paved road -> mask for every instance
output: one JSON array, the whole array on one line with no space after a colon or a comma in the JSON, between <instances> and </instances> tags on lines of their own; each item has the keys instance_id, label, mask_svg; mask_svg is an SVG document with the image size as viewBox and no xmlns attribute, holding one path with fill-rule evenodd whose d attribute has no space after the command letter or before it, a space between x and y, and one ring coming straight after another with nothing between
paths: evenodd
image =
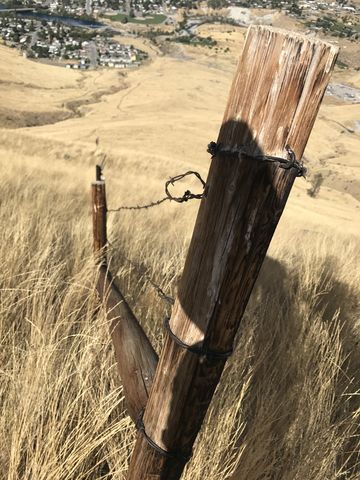
<instances>
[{"instance_id":1,"label":"paved road","mask_svg":"<svg viewBox=\"0 0 360 480\"><path fill-rule=\"evenodd\" d=\"M327 88L326 93L327 95L334 96L346 102L356 104L360 103L360 89L353 87L350 85L338 83L331 83Z\"/></svg>"},{"instance_id":2,"label":"paved road","mask_svg":"<svg viewBox=\"0 0 360 480\"><path fill-rule=\"evenodd\" d=\"M36 43L38 39L38 33L40 29L40 27L37 27L35 31L32 34L31 32L31 36L30 47L33 47Z\"/></svg>"},{"instance_id":3,"label":"paved road","mask_svg":"<svg viewBox=\"0 0 360 480\"><path fill-rule=\"evenodd\" d=\"M92 13L92 0L86 0L86 4L85 6L86 10L86 14L89 15L93 14Z\"/></svg>"},{"instance_id":4,"label":"paved road","mask_svg":"<svg viewBox=\"0 0 360 480\"><path fill-rule=\"evenodd\" d=\"M35 12L35 9L31 8L0 8L0 12L2 13L19 12L27 13L30 12Z\"/></svg>"},{"instance_id":5,"label":"paved road","mask_svg":"<svg viewBox=\"0 0 360 480\"><path fill-rule=\"evenodd\" d=\"M90 67L92 68L96 68L98 65L97 61L98 59L98 54L95 42L91 41L87 46L86 48L88 56L90 60Z\"/></svg>"}]
</instances>

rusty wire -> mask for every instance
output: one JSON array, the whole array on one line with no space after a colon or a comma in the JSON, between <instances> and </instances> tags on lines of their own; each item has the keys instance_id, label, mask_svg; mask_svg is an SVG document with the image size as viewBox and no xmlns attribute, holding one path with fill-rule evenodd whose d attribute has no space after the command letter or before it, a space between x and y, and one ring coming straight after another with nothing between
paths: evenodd
<instances>
[{"instance_id":1,"label":"rusty wire","mask_svg":"<svg viewBox=\"0 0 360 480\"><path fill-rule=\"evenodd\" d=\"M258 154L250 153L249 149L246 145L234 146L235 147L225 146L222 143L210 142L207 150L214 158L217 154L228 155L243 155L246 157L250 157L264 162L268 162L278 164L279 168L286 170L295 169L297 177L306 177L306 169L302 161L297 160L294 152L288 144L285 148L288 156L288 158L284 158L260 153Z\"/></svg>"},{"instance_id":2,"label":"rusty wire","mask_svg":"<svg viewBox=\"0 0 360 480\"><path fill-rule=\"evenodd\" d=\"M174 305L175 299L169 295L165 293L161 286L155 282L148 272L151 270L151 269L142 263L137 262L131 259L123 253L117 252L123 260L125 260L130 266L132 268L136 271L139 276L144 278L148 284L150 284L157 294L161 300L165 302L170 305ZM112 248L114 248L114 245L108 241L108 245Z\"/></svg>"},{"instance_id":3,"label":"rusty wire","mask_svg":"<svg viewBox=\"0 0 360 480\"><path fill-rule=\"evenodd\" d=\"M130 259L124 255L125 260L129 263L131 267L135 269L138 273L138 274L143 276L147 282L151 285L158 295L160 299L173 306L175 302L174 298L166 294L162 288L154 281L152 277L148 274L149 268L144 265L134 261Z\"/></svg>"},{"instance_id":4,"label":"rusty wire","mask_svg":"<svg viewBox=\"0 0 360 480\"><path fill-rule=\"evenodd\" d=\"M136 210L147 209L161 204L166 201L174 201L178 203L183 203L193 199L201 199L205 196L205 192L199 193L193 193L189 190L186 190L182 196L178 197L174 196L170 191L170 185L173 185L187 176L193 175L201 182L203 190L205 190L205 182L197 171L187 171L186 173L180 174L170 178L170 179L165 182L165 190L166 196L163 198L144 205L128 206L121 206L115 209L107 209L107 212L118 212L124 210ZM149 268L132 260L123 254L122 256L138 274L144 277L147 282L151 285L161 299L170 305L174 305L175 301L171 296L167 295L164 291L152 278L148 273ZM102 175L103 165L99 167L100 174ZM113 246L109 241L108 243L111 247Z\"/></svg>"},{"instance_id":5,"label":"rusty wire","mask_svg":"<svg viewBox=\"0 0 360 480\"><path fill-rule=\"evenodd\" d=\"M204 192L197 194L193 193L187 189L181 197L177 197L172 195L169 189L170 185L174 186L173 185L185 177L190 175L194 175L201 183L204 190L205 188L205 183L199 173L195 171L187 171L189 172L172 177L165 182L165 190L166 196L163 198L149 203L144 205L126 206L121 206L117 208L113 209L108 209L107 212L118 212L124 210L135 210L148 209L161 204L166 201L174 201L178 203L182 203L192 199L202 199L204 196Z\"/></svg>"}]
</instances>

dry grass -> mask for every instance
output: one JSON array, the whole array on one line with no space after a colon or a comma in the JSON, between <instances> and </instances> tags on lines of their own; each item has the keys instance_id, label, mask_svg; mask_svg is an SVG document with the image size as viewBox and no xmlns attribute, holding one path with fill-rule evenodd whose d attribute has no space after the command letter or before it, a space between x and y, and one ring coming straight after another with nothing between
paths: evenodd
<instances>
[{"instance_id":1,"label":"dry grass","mask_svg":"<svg viewBox=\"0 0 360 480\"><path fill-rule=\"evenodd\" d=\"M59 161L56 165L48 165L46 174L33 164L27 168L20 158L1 174L0 304L1 374L0 398L2 413L0 424L0 478L6 480L63 480L124 479L135 436L134 429L124 410L123 399L103 311L97 309L91 252L89 196L80 177ZM301 239L289 232L275 239L254 291L239 333L236 354L229 362L208 414L191 462L182 478L187 480L214 479L251 480L354 480L359 478L359 403L360 385L357 311L360 278L355 266L360 253L354 239L308 233ZM149 285L128 265L122 265L120 251L147 264L153 277L173 294L186 251L185 242L192 228L196 207L164 205L146 213L128 213L111 218L111 235L114 239L113 269L118 272L118 281L158 349L162 341L161 321L166 309Z\"/></svg>"}]
</instances>

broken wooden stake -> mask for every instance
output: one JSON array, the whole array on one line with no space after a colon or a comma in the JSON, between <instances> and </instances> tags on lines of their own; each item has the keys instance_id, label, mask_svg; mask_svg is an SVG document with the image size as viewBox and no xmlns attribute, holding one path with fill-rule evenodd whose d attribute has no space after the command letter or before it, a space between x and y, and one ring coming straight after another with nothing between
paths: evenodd
<instances>
[{"instance_id":1,"label":"broken wooden stake","mask_svg":"<svg viewBox=\"0 0 360 480\"><path fill-rule=\"evenodd\" d=\"M99 268L97 283L97 290L100 298L103 302L109 324L111 336L114 347L116 360L124 391L125 399L130 416L136 422L146 405L154 375L158 359L157 355L151 344L139 323L120 291L116 286L108 267L106 251L107 245L106 220L106 199L105 182L98 180L92 183L93 225L94 251ZM101 179L101 174L97 166L96 177Z\"/></svg>"},{"instance_id":2,"label":"broken wooden stake","mask_svg":"<svg viewBox=\"0 0 360 480\"><path fill-rule=\"evenodd\" d=\"M176 480L180 478L225 365L227 353L232 350L235 335L270 242L285 205L293 183L301 168L294 163L291 167L286 147L290 146L297 159L301 159L337 56L337 48L319 40L267 27L254 26L249 28L243 52L232 86L228 103L207 180L206 197L202 200L169 326L172 335L167 335L139 433L128 473L127 480ZM281 158L283 162L266 159L269 155Z\"/></svg>"}]
</instances>

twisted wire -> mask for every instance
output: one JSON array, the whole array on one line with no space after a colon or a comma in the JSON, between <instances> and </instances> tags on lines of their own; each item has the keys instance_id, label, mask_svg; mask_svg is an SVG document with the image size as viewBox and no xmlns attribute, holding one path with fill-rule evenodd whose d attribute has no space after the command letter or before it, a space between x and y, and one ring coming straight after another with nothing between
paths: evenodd
<instances>
[{"instance_id":1,"label":"twisted wire","mask_svg":"<svg viewBox=\"0 0 360 480\"><path fill-rule=\"evenodd\" d=\"M153 288L161 300L162 300L170 305L174 305L175 299L169 295L162 289L160 285L156 283L153 279L148 273L150 268L143 264L141 264L131 259L124 254L117 252L123 260L125 260L138 274L138 275L143 277ZM108 244L113 250L115 246L113 243L108 240Z\"/></svg>"},{"instance_id":2,"label":"twisted wire","mask_svg":"<svg viewBox=\"0 0 360 480\"><path fill-rule=\"evenodd\" d=\"M173 201L178 203L182 203L192 199L202 199L204 196L204 192L197 194L193 193L189 190L186 190L182 196L178 197L172 195L169 189L170 185L174 186L174 184L182 179L187 176L194 175L201 183L204 190L205 188L205 183L201 176L198 172L194 171L188 171L188 172L174 176L165 182L165 190L166 196L158 200L150 202L144 205L123 206L113 209L108 209L107 212L118 212L124 210L137 210L148 209L159 205L166 201Z\"/></svg>"},{"instance_id":3,"label":"twisted wire","mask_svg":"<svg viewBox=\"0 0 360 480\"><path fill-rule=\"evenodd\" d=\"M225 351L213 350L203 345L200 346L187 344L184 342L174 334L170 327L169 320L167 316L164 321L164 326L170 338L178 345L182 348L194 354L214 360L225 360L230 357L233 353L233 348L229 350Z\"/></svg>"},{"instance_id":4,"label":"twisted wire","mask_svg":"<svg viewBox=\"0 0 360 480\"><path fill-rule=\"evenodd\" d=\"M289 158L284 158L271 155L261 154L263 153L255 154L249 152L249 147L243 145L231 147L224 146L222 143L210 142L207 151L214 158L217 154L230 155L244 155L264 162L275 163L281 168L285 170L296 169L296 177L306 177L306 169L303 163L297 160L294 152L288 144L285 148Z\"/></svg>"},{"instance_id":5,"label":"twisted wire","mask_svg":"<svg viewBox=\"0 0 360 480\"><path fill-rule=\"evenodd\" d=\"M175 451L169 451L165 450L155 443L149 436L146 432L143 420L144 411L141 411L136 422L136 429L141 433L148 444L153 449L163 457L171 459L186 463L189 461L192 456L192 450L188 452L184 453L177 450Z\"/></svg>"}]
</instances>

